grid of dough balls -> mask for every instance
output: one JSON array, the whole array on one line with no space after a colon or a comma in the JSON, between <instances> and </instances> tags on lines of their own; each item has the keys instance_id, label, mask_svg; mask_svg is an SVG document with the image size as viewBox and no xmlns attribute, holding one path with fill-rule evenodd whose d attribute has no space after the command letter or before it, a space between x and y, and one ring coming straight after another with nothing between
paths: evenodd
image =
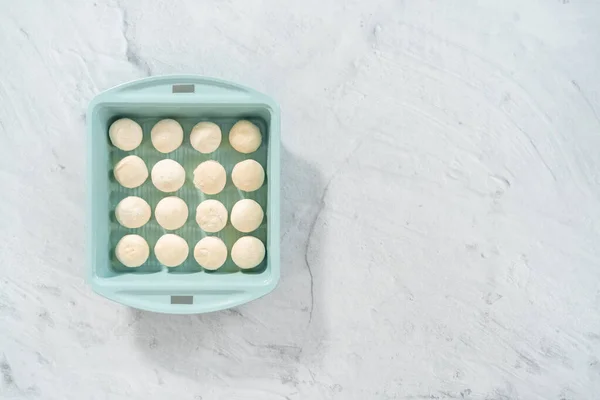
<instances>
[{"instance_id":1,"label":"grid of dough balls","mask_svg":"<svg viewBox=\"0 0 600 400\"><path fill-rule=\"evenodd\" d=\"M262 223L265 217L261 205L254 200L245 198L238 201L228 210L218 197L229 179L240 192L253 192L262 187L265 180L264 166L250 157L234 164L229 177L224 166L217 160L210 159L200 162L190 175L179 162L167 157L184 144L184 130L179 122L173 119L160 120L145 134L138 123L128 118L121 118L112 123L109 129L109 138L113 146L125 152L134 151L142 142L145 135L149 134L152 145L163 157L149 169L145 161L137 155L125 155L113 165L114 179L124 188L135 189L150 179L154 187L168 196L160 199L153 210L146 199L134 195L128 196L118 202L114 210L116 219L121 226L131 229L141 229L153 218L164 231L152 249L142 234L134 233L122 236L115 247L115 256L122 265L131 268L138 268L147 261L152 252L160 264L170 268L181 266L191 252L196 263L206 270L216 270L223 266L229 255L239 269L252 269L262 263L266 252L264 243L252 234ZM240 154L251 154L261 146L262 138L259 127L247 120L240 120L232 126L228 136L231 147ZM191 130L188 144L196 151L202 154L213 154L222 144L223 135L219 126L212 122L204 121L196 124ZM196 242L191 250L185 238L169 231L177 230L187 223L194 209L196 227L209 235ZM195 188L206 195L217 195L217 198L204 199L197 204L188 204L177 194L187 180L192 181ZM221 238L210 235L221 231L228 224L243 234L229 249Z\"/></svg>"}]
</instances>

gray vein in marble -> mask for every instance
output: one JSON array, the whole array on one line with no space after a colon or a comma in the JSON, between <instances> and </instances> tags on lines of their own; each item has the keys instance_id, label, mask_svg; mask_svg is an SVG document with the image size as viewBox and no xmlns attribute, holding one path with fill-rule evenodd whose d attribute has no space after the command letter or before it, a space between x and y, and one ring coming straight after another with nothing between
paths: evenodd
<instances>
[{"instance_id":1,"label":"gray vein in marble","mask_svg":"<svg viewBox=\"0 0 600 400\"><path fill-rule=\"evenodd\" d=\"M10 386L15 385L14 380L12 373L12 369L6 358L7 357L3 357L2 361L0 364L0 371L2 374L3 381L6 386Z\"/></svg>"},{"instance_id":2,"label":"gray vein in marble","mask_svg":"<svg viewBox=\"0 0 600 400\"><path fill-rule=\"evenodd\" d=\"M584 93L579 85L575 80L571 80L571 82L575 88L579 93L583 99L594 115L595 118L599 125L600 125L600 118L597 113L595 108L588 98Z\"/></svg>"},{"instance_id":3,"label":"gray vein in marble","mask_svg":"<svg viewBox=\"0 0 600 400\"><path fill-rule=\"evenodd\" d=\"M308 259L309 258L310 242L314 232L316 224L325 206L325 199L331 184L342 168L349 162L351 158L358 150L363 141L358 141L350 152L335 169L330 178L325 185L318 203L318 209L314 218L309 228L304 255L305 263L310 276L310 295L311 303L309 311L309 317L307 325L310 326L312 319L314 308L314 279L311 265Z\"/></svg>"},{"instance_id":4,"label":"gray vein in marble","mask_svg":"<svg viewBox=\"0 0 600 400\"><path fill-rule=\"evenodd\" d=\"M131 28L128 17L128 13L125 7L119 2L118 7L121 13L122 19L122 25L121 27L122 35L126 43L126 51L125 53L127 61L139 70L146 76L152 76L152 71L149 64L143 59L139 53L136 42L131 37Z\"/></svg>"}]
</instances>

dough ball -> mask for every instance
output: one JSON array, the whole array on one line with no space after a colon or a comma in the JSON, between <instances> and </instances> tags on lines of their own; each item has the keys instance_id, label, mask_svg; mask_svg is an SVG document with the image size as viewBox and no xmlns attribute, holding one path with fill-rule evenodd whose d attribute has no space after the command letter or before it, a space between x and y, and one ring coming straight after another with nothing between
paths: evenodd
<instances>
[{"instance_id":1,"label":"dough ball","mask_svg":"<svg viewBox=\"0 0 600 400\"><path fill-rule=\"evenodd\" d=\"M233 246L231 252L231 256L234 263L241 269L249 269L258 266L263 260L265 256L265 246L258 238L251 236L244 236L237 240Z\"/></svg>"},{"instance_id":2,"label":"dough ball","mask_svg":"<svg viewBox=\"0 0 600 400\"><path fill-rule=\"evenodd\" d=\"M233 206L231 213L231 224L239 231L245 233L251 232L257 229L263 221L264 213L260 205L255 201L251 199L242 199Z\"/></svg>"},{"instance_id":3,"label":"dough ball","mask_svg":"<svg viewBox=\"0 0 600 400\"><path fill-rule=\"evenodd\" d=\"M109 137L113 145L118 148L125 151L130 151L135 149L142 143L143 133L141 126L133 120L126 118L122 118L112 123L109 129Z\"/></svg>"},{"instance_id":4,"label":"dough ball","mask_svg":"<svg viewBox=\"0 0 600 400\"><path fill-rule=\"evenodd\" d=\"M123 186L127 188L135 188L143 184L146 180L148 176L148 170L144 161L139 157L134 155L130 155L119 161L115 166L113 172L116 180Z\"/></svg>"},{"instance_id":5,"label":"dough ball","mask_svg":"<svg viewBox=\"0 0 600 400\"><path fill-rule=\"evenodd\" d=\"M193 174L194 175L193 179L194 185L204 193L207 194L216 194L222 191L226 183L226 172L223 166L219 162L212 160L208 160L198 165Z\"/></svg>"},{"instance_id":6,"label":"dough ball","mask_svg":"<svg viewBox=\"0 0 600 400\"><path fill-rule=\"evenodd\" d=\"M185 169L177 162L170 159L165 159L156 163L152 169L151 176L152 181L156 188L163 192L174 192L180 189L183 185L185 181Z\"/></svg>"},{"instance_id":7,"label":"dough ball","mask_svg":"<svg viewBox=\"0 0 600 400\"><path fill-rule=\"evenodd\" d=\"M194 249L194 257L198 264L204 268L210 270L216 270L224 264L227 258L227 248L224 242L219 237L205 237L197 243Z\"/></svg>"},{"instance_id":8,"label":"dough ball","mask_svg":"<svg viewBox=\"0 0 600 400\"><path fill-rule=\"evenodd\" d=\"M183 263L187 259L189 252L189 248L187 242L179 236L174 234L165 234L159 238L154 248L154 252L159 262L168 267L175 267Z\"/></svg>"},{"instance_id":9,"label":"dough ball","mask_svg":"<svg viewBox=\"0 0 600 400\"><path fill-rule=\"evenodd\" d=\"M210 122L200 122L193 127L190 137L190 140L192 147L201 153L206 154L214 152L219 146L221 142L222 136L221 130L217 124Z\"/></svg>"},{"instance_id":10,"label":"dough ball","mask_svg":"<svg viewBox=\"0 0 600 400\"><path fill-rule=\"evenodd\" d=\"M169 153L177 149L183 143L183 130L180 124L176 121L172 119L165 119L158 122L151 130L151 140L154 147L161 153Z\"/></svg>"},{"instance_id":11,"label":"dough ball","mask_svg":"<svg viewBox=\"0 0 600 400\"><path fill-rule=\"evenodd\" d=\"M227 222L228 214L227 210L221 202L213 199L203 201L199 204L196 210L196 221L202 230L212 233L218 232L224 228Z\"/></svg>"},{"instance_id":12,"label":"dough ball","mask_svg":"<svg viewBox=\"0 0 600 400\"><path fill-rule=\"evenodd\" d=\"M115 254L118 260L124 265L128 267L139 267L148 259L150 251L148 244L144 238L136 234L130 234L122 237L118 243L115 250Z\"/></svg>"},{"instance_id":13,"label":"dough ball","mask_svg":"<svg viewBox=\"0 0 600 400\"><path fill-rule=\"evenodd\" d=\"M115 210L115 214L116 218L121 225L127 228L138 228L146 224L149 220L151 216L151 206L143 199L136 196L129 196L119 202Z\"/></svg>"},{"instance_id":14,"label":"dough ball","mask_svg":"<svg viewBox=\"0 0 600 400\"><path fill-rule=\"evenodd\" d=\"M263 184L265 176L264 170L260 163L251 159L238 162L234 167L231 175L234 185L239 189L248 192L254 191L260 188Z\"/></svg>"},{"instance_id":15,"label":"dough ball","mask_svg":"<svg viewBox=\"0 0 600 400\"><path fill-rule=\"evenodd\" d=\"M234 149L241 153L247 154L256 151L259 147L262 141L261 134L258 127L252 123L246 120L240 120L230 129L229 138L230 143Z\"/></svg>"},{"instance_id":16,"label":"dough ball","mask_svg":"<svg viewBox=\"0 0 600 400\"><path fill-rule=\"evenodd\" d=\"M188 208L185 202L180 198L175 196L171 196L161 199L158 203L155 210L155 217L157 221L164 229L171 230L177 229L183 226L187 220L188 216Z\"/></svg>"}]
</instances>

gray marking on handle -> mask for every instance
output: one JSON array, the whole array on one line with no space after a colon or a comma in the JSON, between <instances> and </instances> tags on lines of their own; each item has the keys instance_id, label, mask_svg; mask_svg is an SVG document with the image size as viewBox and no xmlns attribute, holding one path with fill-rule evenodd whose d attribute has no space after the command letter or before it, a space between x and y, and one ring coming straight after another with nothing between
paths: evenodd
<instances>
[{"instance_id":1,"label":"gray marking on handle","mask_svg":"<svg viewBox=\"0 0 600 400\"><path fill-rule=\"evenodd\" d=\"M193 296L171 296L171 304L193 304Z\"/></svg>"},{"instance_id":2,"label":"gray marking on handle","mask_svg":"<svg viewBox=\"0 0 600 400\"><path fill-rule=\"evenodd\" d=\"M192 84L177 84L172 86L172 93L194 93L195 91L195 86Z\"/></svg>"}]
</instances>

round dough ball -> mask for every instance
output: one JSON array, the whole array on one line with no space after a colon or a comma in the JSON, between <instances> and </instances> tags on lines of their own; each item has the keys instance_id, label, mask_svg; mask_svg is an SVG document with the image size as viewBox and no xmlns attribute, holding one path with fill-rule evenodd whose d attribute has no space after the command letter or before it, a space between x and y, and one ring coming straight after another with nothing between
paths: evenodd
<instances>
[{"instance_id":1,"label":"round dough ball","mask_svg":"<svg viewBox=\"0 0 600 400\"><path fill-rule=\"evenodd\" d=\"M177 162L170 159L165 159L156 163L152 169L151 176L152 181L156 188L163 192L174 192L180 189L183 185L185 181L185 169Z\"/></svg>"},{"instance_id":2,"label":"round dough ball","mask_svg":"<svg viewBox=\"0 0 600 400\"><path fill-rule=\"evenodd\" d=\"M231 252L231 256L234 263L241 269L249 269L258 266L263 260L265 256L265 246L258 238L251 236L244 236L237 240L233 246Z\"/></svg>"},{"instance_id":3,"label":"round dough ball","mask_svg":"<svg viewBox=\"0 0 600 400\"><path fill-rule=\"evenodd\" d=\"M171 196L161 199L158 203L155 210L155 217L157 221L164 229L171 230L177 229L183 226L187 220L188 216L188 208L185 202L180 198L175 196Z\"/></svg>"},{"instance_id":4,"label":"round dough ball","mask_svg":"<svg viewBox=\"0 0 600 400\"><path fill-rule=\"evenodd\" d=\"M239 189L248 192L254 191L260 188L264 183L265 173L261 164L251 158L237 163L234 167L231 175L234 185Z\"/></svg>"},{"instance_id":5,"label":"round dough ball","mask_svg":"<svg viewBox=\"0 0 600 400\"><path fill-rule=\"evenodd\" d=\"M193 175L194 175L193 181L196 188L200 189L203 193L212 195L221 192L225 186L226 182L226 172L223 166L219 162L212 160L208 160L198 165L194 171Z\"/></svg>"},{"instance_id":6,"label":"round dough ball","mask_svg":"<svg viewBox=\"0 0 600 400\"><path fill-rule=\"evenodd\" d=\"M139 157L134 155L130 155L119 161L115 166L113 171L115 179L123 186L127 188L135 188L143 184L146 180L148 176L148 170L144 161Z\"/></svg>"},{"instance_id":7,"label":"round dough ball","mask_svg":"<svg viewBox=\"0 0 600 400\"><path fill-rule=\"evenodd\" d=\"M151 130L151 140L154 147L161 153L169 153L177 149L183 143L183 130L180 124L176 121L172 119L165 119L158 122Z\"/></svg>"},{"instance_id":8,"label":"round dough ball","mask_svg":"<svg viewBox=\"0 0 600 400\"><path fill-rule=\"evenodd\" d=\"M240 120L230 129L229 138L230 143L234 149L241 153L247 154L256 151L259 147L262 140L260 131L258 127L252 123L246 120Z\"/></svg>"},{"instance_id":9,"label":"round dough ball","mask_svg":"<svg viewBox=\"0 0 600 400\"><path fill-rule=\"evenodd\" d=\"M159 262L168 267L175 267L183 263L187 259L189 252L189 248L187 242L179 236L174 234L165 234L159 238L154 248L154 252Z\"/></svg>"},{"instance_id":10,"label":"round dough ball","mask_svg":"<svg viewBox=\"0 0 600 400\"><path fill-rule=\"evenodd\" d=\"M219 237L205 237L197 243L194 249L194 257L198 264L204 268L210 270L215 270L221 267L225 262L227 258L227 248L224 242Z\"/></svg>"},{"instance_id":11,"label":"round dough ball","mask_svg":"<svg viewBox=\"0 0 600 400\"><path fill-rule=\"evenodd\" d=\"M217 124L210 122L200 122L193 127L190 137L190 140L192 147L201 153L206 154L214 152L219 146L221 142L222 136L221 130Z\"/></svg>"},{"instance_id":12,"label":"round dough ball","mask_svg":"<svg viewBox=\"0 0 600 400\"><path fill-rule=\"evenodd\" d=\"M245 233L251 232L257 229L263 221L264 213L260 205L255 201L251 199L242 199L233 206L231 213L231 224L239 231Z\"/></svg>"},{"instance_id":13,"label":"round dough ball","mask_svg":"<svg viewBox=\"0 0 600 400\"><path fill-rule=\"evenodd\" d=\"M109 129L109 137L113 145L118 148L125 151L130 151L135 149L142 143L143 133L141 126L133 120L126 118L122 118L112 123Z\"/></svg>"},{"instance_id":14,"label":"round dough ball","mask_svg":"<svg viewBox=\"0 0 600 400\"><path fill-rule=\"evenodd\" d=\"M150 252L148 244L144 238L136 234L130 234L122 237L118 243L115 250L115 254L118 260L124 265L128 267L139 267L148 259Z\"/></svg>"},{"instance_id":15,"label":"round dough ball","mask_svg":"<svg viewBox=\"0 0 600 400\"><path fill-rule=\"evenodd\" d=\"M212 233L218 232L224 228L227 222L228 214L227 210L221 202L213 199L203 201L199 204L196 210L196 221L202 230Z\"/></svg>"},{"instance_id":16,"label":"round dough ball","mask_svg":"<svg viewBox=\"0 0 600 400\"><path fill-rule=\"evenodd\" d=\"M151 216L151 206L143 199L136 196L129 196L119 202L115 210L115 214L116 218L121 225L127 228L138 228L146 224L149 220Z\"/></svg>"}]
</instances>

